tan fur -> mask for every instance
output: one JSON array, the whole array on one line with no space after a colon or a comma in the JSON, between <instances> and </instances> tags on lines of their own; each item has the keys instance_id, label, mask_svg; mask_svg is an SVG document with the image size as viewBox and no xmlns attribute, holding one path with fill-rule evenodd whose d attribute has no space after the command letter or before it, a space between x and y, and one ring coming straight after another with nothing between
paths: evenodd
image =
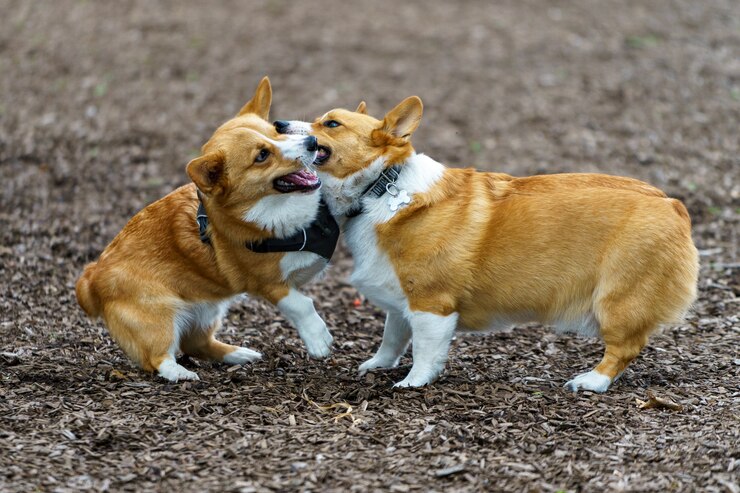
<instances>
[{"instance_id":1,"label":"tan fur","mask_svg":"<svg viewBox=\"0 0 740 493\"><path fill-rule=\"evenodd\" d=\"M563 174L518 178L498 173L484 173L469 169L445 169L441 179L426 193L414 195L412 203L398 211L391 220L376 227L378 246L388 254L411 309L446 316L457 311L460 325L473 330L483 330L496 320L535 320L545 323L576 322L590 315L596 319L606 345L605 354L596 371L614 380L645 345L649 335L659 324L679 321L695 298L699 260L691 236L690 218L683 204L654 187L635 179L597 174ZM401 164L414 152L409 140L421 117L421 100L408 98L379 121L362 112L335 109L312 123L312 134L333 153L320 170L343 180L384 155L388 165ZM342 123L334 129L323 125L328 119Z\"/></svg>"},{"instance_id":2,"label":"tan fur","mask_svg":"<svg viewBox=\"0 0 740 493\"><path fill-rule=\"evenodd\" d=\"M283 253L254 253L245 248L245 241L259 241L270 234L257 225L244 222L243 215L260 198L276 192L272 187L272 179L298 170L302 166L295 161L282 159L276 149L264 163L255 164L255 157L262 147L273 148L263 135L275 140L280 137L266 120L271 102L271 87L266 77L260 84L252 100L243 107L238 116L223 124L203 147L203 155L190 162L187 170L192 179L206 194L204 201L209 217L209 230L212 246L201 243L195 217L198 206L195 183L181 187L137 213L103 252L99 260L88 265L77 283L76 292L81 307L92 317L102 316L111 334L130 358L147 371L155 371L166 357L173 342L173 323L177 312L184 304L196 302L218 302L244 292L259 296L276 303L288 294L289 286L283 281L280 266ZM238 348L217 341L214 337L219 321L206 330L193 330L184 335L180 342L180 349L187 354L201 358L219 360Z\"/></svg>"}]
</instances>

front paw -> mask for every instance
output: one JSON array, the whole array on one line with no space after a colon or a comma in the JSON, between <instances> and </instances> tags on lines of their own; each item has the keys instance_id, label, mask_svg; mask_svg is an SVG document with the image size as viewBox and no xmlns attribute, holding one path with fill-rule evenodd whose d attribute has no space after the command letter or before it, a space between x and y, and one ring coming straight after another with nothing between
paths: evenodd
<instances>
[{"instance_id":1,"label":"front paw","mask_svg":"<svg viewBox=\"0 0 740 493\"><path fill-rule=\"evenodd\" d=\"M392 361L388 361L376 356L366 361L359 366L358 371L359 376L363 376L370 370L380 368L394 368L398 366L398 359Z\"/></svg>"},{"instance_id":2,"label":"front paw","mask_svg":"<svg viewBox=\"0 0 740 493\"><path fill-rule=\"evenodd\" d=\"M176 363L174 359L166 359L158 366L158 374L163 378L172 382L176 382L186 380L196 381L200 380L197 374Z\"/></svg>"},{"instance_id":3,"label":"front paw","mask_svg":"<svg viewBox=\"0 0 740 493\"><path fill-rule=\"evenodd\" d=\"M440 374L432 371L415 371L414 371L413 367L411 371L404 380L395 384L393 388L410 388L422 387L433 383Z\"/></svg>"},{"instance_id":4,"label":"front paw","mask_svg":"<svg viewBox=\"0 0 740 493\"><path fill-rule=\"evenodd\" d=\"M408 377L403 380L394 384L393 388L413 388L422 387L431 383L431 381L411 378Z\"/></svg>"},{"instance_id":5,"label":"front paw","mask_svg":"<svg viewBox=\"0 0 740 493\"><path fill-rule=\"evenodd\" d=\"M320 330L315 333L308 334L304 333L301 336L306 346L307 351L310 357L316 359L322 359L328 357L331 353L333 338L329 331L325 327L321 330Z\"/></svg>"}]
</instances>

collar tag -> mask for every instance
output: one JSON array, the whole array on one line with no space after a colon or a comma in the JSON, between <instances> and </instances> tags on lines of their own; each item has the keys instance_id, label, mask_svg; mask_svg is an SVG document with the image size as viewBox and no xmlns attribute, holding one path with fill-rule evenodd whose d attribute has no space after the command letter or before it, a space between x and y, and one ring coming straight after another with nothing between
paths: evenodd
<instances>
[{"instance_id":1,"label":"collar tag","mask_svg":"<svg viewBox=\"0 0 740 493\"><path fill-rule=\"evenodd\" d=\"M207 229L208 227L208 217L206 213L202 198L202 194L200 190L196 189L199 203L196 215L196 220L199 230L199 234L201 241L205 244L211 244Z\"/></svg>"},{"instance_id":2,"label":"collar tag","mask_svg":"<svg viewBox=\"0 0 740 493\"><path fill-rule=\"evenodd\" d=\"M398 210L402 205L408 204L412 201L406 190L401 189L399 190L394 184L394 188L397 190L395 195L389 191L391 196L388 200L388 204L391 211L394 212Z\"/></svg>"},{"instance_id":3,"label":"collar tag","mask_svg":"<svg viewBox=\"0 0 740 493\"><path fill-rule=\"evenodd\" d=\"M411 199L409 196L407 191L398 187L396 181L399 175L398 171L392 168L388 170L393 173L383 173L383 176L388 180L385 184L385 190L390 196L388 199L388 204L390 211L395 212L403 205L411 203Z\"/></svg>"}]
</instances>

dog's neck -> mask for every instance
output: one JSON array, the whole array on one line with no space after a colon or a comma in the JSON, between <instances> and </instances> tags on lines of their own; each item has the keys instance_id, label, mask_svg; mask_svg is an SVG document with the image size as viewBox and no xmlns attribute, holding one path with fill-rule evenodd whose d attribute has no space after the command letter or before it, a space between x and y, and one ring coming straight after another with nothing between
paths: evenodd
<instances>
[{"instance_id":1,"label":"dog's neck","mask_svg":"<svg viewBox=\"0 0 740 493\"><path fill-rule=\"evenodd\" d=\"M310 193L298 193L274 195L270 195L261 199L244 213L243 220L247 223L253 224L270 233L271 237L281 239L289 237L310 225L316 219L321 194L317 191Z\"/></svg>"},{"instance_id":2,"label":"dog's neck","mask_svg":"<svg viewBox=\"0 0 740 493\"><path fill-rule=\"evenodd\" d=\"M208 237L214 244L229 245L238 249L243 249L244 245L252 243L256 244L268 239L282 239L287 238L310 226L317 216L320 197L318 192L307 194L270 195L259 200L239 217L224 212L210 204L207 198L203 201L208 223Z\"/></svg>"},{"instance_id":3,"label":"dog's neck","mask_svg":"<svg viewBox=\"0 0 740 493\"><path fill-rule=\"evenodd\" d=\"M386 204L388 197L384 195L366 194L366 190L378 179L383 171L389 166L383 157L374 160L368 167L344 179L338 179L328 174L319 172L324 186L322 190L324 199L335 217L344 219L351 211L359 209L376 212L383 216L387 215L392 216L395 212L386 207L380 207L380 203ZM399 175L395 183L399 190L404 190L411 196L416 193L424 192L431 188L441 177L445 168L442 164L423 154L412 153L404 162L398 164L400 168Z\"/></svg>"},{"instance_id":4,"label":"dog's neck","mask_svg":"<svg viewBox=\"0 0 740 493\"><path fill-rule=\"evenodd\" d=\"M368 186L372 184L380 175L387 166L385 158L379 157L361 170L343 179L339 179L327 173L322 173L319 168L318 174L322 181L322 193L327 204L331 212L335 217L340 218L346 216L348 212L358 207L362 196Z\"/></svg>"}]
</instances>

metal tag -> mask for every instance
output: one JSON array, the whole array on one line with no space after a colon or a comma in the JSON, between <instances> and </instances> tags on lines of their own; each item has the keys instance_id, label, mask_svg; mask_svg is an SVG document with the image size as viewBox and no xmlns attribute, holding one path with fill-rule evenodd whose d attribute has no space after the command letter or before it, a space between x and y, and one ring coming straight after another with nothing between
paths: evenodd
<instances>
[{"instance_id":1,"label":"metal tag","mask_svg":"<svg viewBox=\"0 0 740 493\"><path fill-rule=\"evenodd\" d=\"M411 200L406 190L398 190L396 187L395 194L391 193L389 189L391 196L388 201L389 208L393 212L397 211L402 205L409 204Z\"/></svg>"}]
</instances>

